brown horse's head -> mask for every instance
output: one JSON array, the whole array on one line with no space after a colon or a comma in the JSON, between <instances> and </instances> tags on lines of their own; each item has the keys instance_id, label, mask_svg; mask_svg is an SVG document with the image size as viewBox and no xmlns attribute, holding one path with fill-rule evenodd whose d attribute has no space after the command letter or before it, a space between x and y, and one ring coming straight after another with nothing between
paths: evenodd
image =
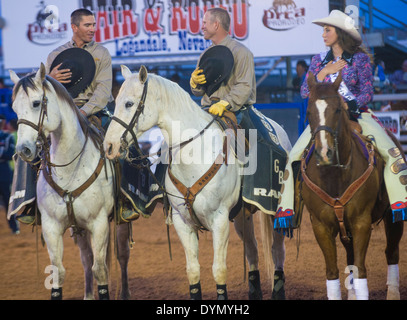
<instances>
[{"instance_id":1,"label":"brown horse's head","mask_svg":"<svg viewBox=\"0 0 407 320\"><path fill-rule=\"evenodd\" d=\"M321 83L317 82L315 76L309 71L307 82L310 92L307 111L307 115L313 139L315 143L315 152L318 165L332 165L337 155L338 143L339 135L348 128L348 119L346 109L346 105L338 92L339 87L342 80L341 72L334 83Z\"/></svg>"}]
</instances>

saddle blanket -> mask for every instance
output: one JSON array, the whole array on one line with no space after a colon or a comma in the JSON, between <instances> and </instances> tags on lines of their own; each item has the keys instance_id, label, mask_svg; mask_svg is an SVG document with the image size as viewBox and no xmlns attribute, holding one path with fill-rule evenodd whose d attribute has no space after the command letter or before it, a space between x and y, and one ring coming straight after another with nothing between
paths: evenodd
<instances>
[{"instance_id":1,"label":"saddle blanket","mask_svg":"<svg viewBox=\"0 0 407 320\"><path fill-rule=\"evenodd\" d=\"M8 218L14 215L19 215L32 209L36 204L36 188L38 167L31 165L24 161L15 153L13 160L14 159L15 168L13 176L13 180L10 199L9 201ZM146 209L146 205L148 201L149 174L146 169L140 170L132 166L125 161L122 162L121 196L127 198L135 211L142 215L149 214Z\"/></svg>"},{"instance_id":2,"label":"saddle blanket","mask_svg":"<svg viewBox=\"0 0 407 320\"><path fill-rule=\"evenodd\" d=\"M280 192L283 181L283 176L288 156L287 152L282 146L278 138L276 130L267 118L259 111L253 107L249 107L241 110L242 118L240 125L245 131L245 137L249 140L250 146L249 151L246 155L243 172L242 199L245 203L252 205L265 213L274 215L277 209ZM257 141L250 141L249 129L254 129L257 134Z\"/></svg>"},{"instance_id":3,"label":"saddle blanket","mask_svg":"<svg viewBox=\"0 0 407 320\"><path fill-rule=\"evenodd\" d=\"M15 153L13 157L14 164L13 183L12 181L11 194L9 200L9 205L7 217L9 218L14 214L20 215L25 209L29 209L35 205L36 193L36 186L37 174L38 168L25 162Z\"/></svg>"}]
</instances>

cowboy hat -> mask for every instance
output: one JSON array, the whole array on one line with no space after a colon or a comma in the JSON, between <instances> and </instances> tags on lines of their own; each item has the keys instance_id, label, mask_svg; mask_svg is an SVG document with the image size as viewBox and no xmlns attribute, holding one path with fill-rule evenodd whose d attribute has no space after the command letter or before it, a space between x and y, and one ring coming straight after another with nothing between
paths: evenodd
<instances>
[{"instance_id":1,"label":"cowboy hat","mask_svg":"<svg viewBox=\"0 0 407 320\"><path fill-rule=\"evenodd\" d=\"M83 49L79 48L71 48L63 51L55 58L51 66L50 70L62 63L59 69L69 69L72 74L70 80L72 80L68 83L63 84L73 99L75 98L83 91L89 86L93 79L95 74L96 66L93 58L91 54L87 51Z\"/></svg>"},{"instance_id":2,"label":"cowboy hat","mask_svg":"<svg viewBox=\"0 0 407 320\"><path fill-rule=\"evenodd\" d=\"M350 35L354 39L361 43L362 41L361 35L355 27L355 23L352 17L351 17L339 10L332 10L328 17L312 21L312 23L322 26L326 25L330 25L338 28L344 31Z\"/></svg>"},{"instance_id":3,"label":"cowboy hat","mask_svg":"<svg viewBox=\"0 0 407 320\"><path fill-rule=\"evenodd\" d=\"M233 67L234 63L234 59L232 53L226 46L221 45L217 45L212 47L205 51L199 62L199 67L202 69L206 79L206 83L202 85L207 95L210 96L217 90L218 90L223 81L228 77Z\"/></svg>"}]
</instances>

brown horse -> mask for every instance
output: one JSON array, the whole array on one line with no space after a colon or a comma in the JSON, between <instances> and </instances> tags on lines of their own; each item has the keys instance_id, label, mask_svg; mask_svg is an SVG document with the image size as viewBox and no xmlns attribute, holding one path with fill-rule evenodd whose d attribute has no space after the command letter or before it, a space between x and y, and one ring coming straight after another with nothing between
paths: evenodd
<instances>
[{"instance_id":1,"label":"brown horse","mask_svg":"<svg viewBox=\"0 0 407 320\"><path fill-rule=\"evenodd\" d=\"M388 288L387 299L400 299L398 279L399 245L403 232L403 222L393 223L389 202L383 178L384 163L369 139L362 136L354 129L357 123L349 119L346 105L337 91L343 78L340 74L334 83L317 83L313 74L309 73L308 82L310 93L307 114L312 135L312 142L305 152L301 162L301 172L304 183L302 185L302 198L310 213L313 230L326 262L327 292L329 299L341 299L341 295L335 238L339 234L347 253L347 263L351 272L345 285L348 290L348 299L368 299L367 275L365 261L373 223L384 220L387 243L385 252L388 266Z\"/></svg>"}]
</instances>

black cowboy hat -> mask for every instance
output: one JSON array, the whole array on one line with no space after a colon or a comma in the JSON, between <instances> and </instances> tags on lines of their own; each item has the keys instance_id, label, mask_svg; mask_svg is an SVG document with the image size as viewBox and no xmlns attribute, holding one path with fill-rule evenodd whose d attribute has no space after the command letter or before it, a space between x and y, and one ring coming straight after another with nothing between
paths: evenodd
<instances>
[{"instance_id":1,"label":"black cowboy hat","mask_svg":"<svg viewBox=\"0 0 407 320\"><path fill-rule=\"evenodd\" d=\"M201 58L198 66L202 69L206 79L206 83L202 85L207 95L210 96L217 90L225 79L227 79L230 73L233 68L234 63L234 59L232 53L226 46L221 45L217 45L210 48L205 52Z\"/></svg>"},{"instance_id":2,"label":"black cowboy hat","mask_svg":"<svg viewBox=\"0 0 407 320\"><path fill-rule=\"evenodd\" d=\"M58 69L69 69L72 74L71 79L70 77L71 82L63 84L73 99L75 98L83 91L89 86L93 79L95 74L96 66L93 58L91 54L87 51L83 49L79 48L71 48L63 51L55 58L51 66L50 70L61 63L63 64Z\"/></svg>"}]
</instances>

